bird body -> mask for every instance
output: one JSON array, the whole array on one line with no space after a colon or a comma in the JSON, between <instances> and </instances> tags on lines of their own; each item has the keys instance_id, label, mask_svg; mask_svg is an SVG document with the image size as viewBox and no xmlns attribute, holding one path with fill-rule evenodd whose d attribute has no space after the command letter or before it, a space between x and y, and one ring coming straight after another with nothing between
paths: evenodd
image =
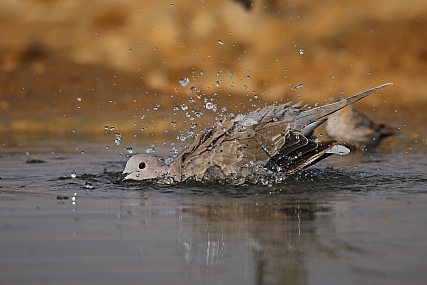
<instances>
[{"instance_id":1,"label":"bird body","mask_svg":"<svg viewBox=\"0 0 427 285\"><path fill-rule=\"evenodd\" d=\"M201 131L196 137L193 143L184 149L175 159L171 165L165 165L162 159L148 154L135 154L128 161L122 175L122 180L143 180L156 178L160 176L172 177L174 181L184 181L189 179L202 180L206 173L213 169L220 177L228 177L232 176L245 177L253 171L259 168L281 173L290 174L307 167L333 154L347 154L350 150L339 145L333 140L318 142L313 133L316 128L326 121L328 115L377 91L392 85L388 83L368 90L337 102L311 109L297 104L288 103L280 105L272 105L260 108L246 115L226 116L211 127Z\"/></svg>"},{"instance_id":2,"label":"bird body","mask_svg":"<svg viewBox=\"0 0 427 285\"><path fill-rule=\"evenodd\" d=\"M325 125L326 132L331 139L337 140L337 142L346 146L353 150L368 151L374 151L383 138L397 134L397 129L386 125L377 123L373 121L366 115L356 111L352 104L346 108L340 110L330 115Z\"/></svg>"}]
</instances>

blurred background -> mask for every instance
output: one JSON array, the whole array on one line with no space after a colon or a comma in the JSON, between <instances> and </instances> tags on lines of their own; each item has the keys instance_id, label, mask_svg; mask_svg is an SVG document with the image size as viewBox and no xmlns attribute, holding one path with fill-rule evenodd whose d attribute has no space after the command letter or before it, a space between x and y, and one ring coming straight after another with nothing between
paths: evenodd
<instances>
[{"instance_id":1,"label":"blurred background","mask_svg":"<svg viewBox=\"0 0 427 285\"><path fill-rule=\"evenodd\" d=\"M427 103L426 85L427 65L427 1L232 1L31 1L0 1L1 32L0 37L1 52L0 135L4 148L6 139L23 141L42 136L53 138L95 137L110 140L118 133L126 144L139 144L143 138L159 143L163 140L184 140L225 113L248 112L266 104L303 101L314 106L325 104L335 95L349 96L387 82L394 82L393 86L356 104L356 108L378 122L385 122L401 129L402 137L425 145L425 126Z\"/></svg>"}]
</instances>

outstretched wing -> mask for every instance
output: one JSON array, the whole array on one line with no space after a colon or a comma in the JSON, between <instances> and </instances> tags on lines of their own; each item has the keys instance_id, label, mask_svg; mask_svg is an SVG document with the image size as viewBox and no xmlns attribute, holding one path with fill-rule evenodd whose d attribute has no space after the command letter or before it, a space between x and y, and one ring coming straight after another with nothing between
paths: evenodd
<instances>
[{"instance_id":1,"label":"outstretched wing","mask_svg":"<svg viewBox=\"0 0 427 285\"><path fill-rule=\"evenodd\" d=\"M220 167L222 172L226 175L241 173L242 167L248 167L255 164L266 164L271 158L275 156L285 143L285 139L286 135L289 131L289 124L283 121L269 122L265 122L258 124L254 124L241 130L237 130L237 123L232 121L227 118L208 129L204 130L196 137L195 141L180 154L175 160L172 166L175 170L174 171L180 179L184 180L191 177L195 179L202 179L206 171L211 167L216 166Z\"/></svg>"}]
</instances>

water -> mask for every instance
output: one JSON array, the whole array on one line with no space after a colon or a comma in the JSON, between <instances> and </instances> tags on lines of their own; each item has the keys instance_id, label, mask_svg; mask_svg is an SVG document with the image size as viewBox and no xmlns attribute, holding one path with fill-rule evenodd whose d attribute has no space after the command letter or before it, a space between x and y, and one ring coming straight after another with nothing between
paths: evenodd
<instances>
[{"instance_id":1,"label":"water","mask_svg":"<svg viewBox=\"0 0 427 285\"><path fill-rule=\"evenodd\" d=\"M112 183L124 166L126 161L112 147L107 150L104 143L74 143L63 141L2 148L0 157L1 211L1 284L254 284L423 284L427 278L425 267L427 260L427 160L425 154L394 153L390 154L360 155L332 158L300 174L288 177L283 183L269 186L254 185L240 186L193 183L161 185L146 182L116 184ZM46 161L43 163L26 163L28 151L33 160ZM73 169L77 177L72 178ZM89 182L94 188L86 187Z\"/></svg>"}]
</instances>

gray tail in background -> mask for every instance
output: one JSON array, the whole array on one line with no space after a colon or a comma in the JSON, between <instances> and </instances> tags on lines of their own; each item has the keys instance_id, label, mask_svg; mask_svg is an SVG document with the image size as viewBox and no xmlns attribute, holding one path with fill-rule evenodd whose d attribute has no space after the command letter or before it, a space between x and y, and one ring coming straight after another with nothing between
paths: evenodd
<instances>
[{"instance_id":1,"label":"gray tail in background","mask_svg":"<svg viewBox=\"0 0 427 285\"><path fill-rule=\"evenodd\" d=\"M366 97L375 92L390 86L394 83L387 83L382 85L381 85L365 91L357 94L348 98L341 100L337 102L315 108L309 110L303 111L297 115L295 121L296 125L303 127L313 122L323 118L349 105L354 103L359 100Z\"/></svg>"}]
</instances>

